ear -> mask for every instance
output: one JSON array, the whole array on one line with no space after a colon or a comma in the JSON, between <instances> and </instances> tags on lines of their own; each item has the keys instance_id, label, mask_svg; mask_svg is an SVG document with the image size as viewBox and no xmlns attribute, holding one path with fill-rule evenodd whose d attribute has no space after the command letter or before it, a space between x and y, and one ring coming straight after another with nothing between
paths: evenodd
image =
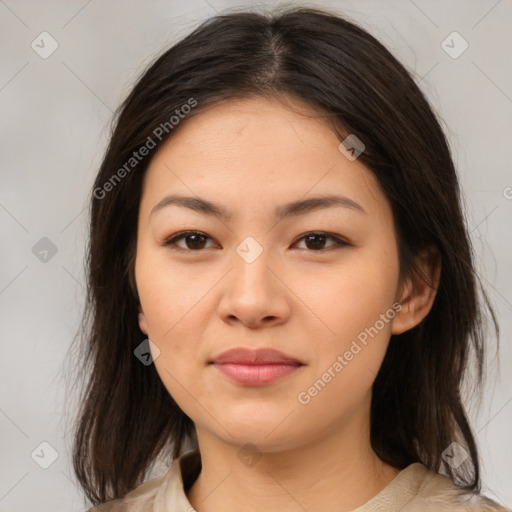
<instances>
[{"instance_id":1,"label":"ear","mask_svg":"<svg viewBox=\"0 0 512 512\"><path fill-rule=\"evenodd\" d=\"M427 316L431 309L436 295L440 280L441 268L441 257L438 248L434 246L429 246L421 251L415 259L415 263L418 270L401 285L397 295L396 300L402 307L393 320L392 334L400 334L416 326Z\"/></svg>"},{"instance_id":2,"label":"ear","mask_svg":"<svg viewBox=\"0 0 512 512\"><path fill-rule=\"evenodd\" d=\"M138 316L138 320L140 329L143 333L147 335L148 333L147 327L147 323L145 318L145 314L144 314L141 306L139 303L138 308L138 312L139 310Z\"/></svg>"}]
</instances>

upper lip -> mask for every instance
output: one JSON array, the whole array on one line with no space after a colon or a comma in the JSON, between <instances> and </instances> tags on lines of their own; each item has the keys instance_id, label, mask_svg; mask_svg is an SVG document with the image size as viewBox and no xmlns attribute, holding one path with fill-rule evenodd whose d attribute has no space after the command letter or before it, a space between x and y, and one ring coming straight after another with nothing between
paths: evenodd
<instances>
[{"instance_id":1,"label":"upper lip","mask_svg":"<svg viewBox=\"0 0 512 512\"><path fill-rule=\"evenodd\" d=\"M250 349L241 347L228 350L215 357L210 363L223 364L229 363L251 365L278 364L303 365L300 361L277 350L269 348Z\"/></svg>"}]
</instances>

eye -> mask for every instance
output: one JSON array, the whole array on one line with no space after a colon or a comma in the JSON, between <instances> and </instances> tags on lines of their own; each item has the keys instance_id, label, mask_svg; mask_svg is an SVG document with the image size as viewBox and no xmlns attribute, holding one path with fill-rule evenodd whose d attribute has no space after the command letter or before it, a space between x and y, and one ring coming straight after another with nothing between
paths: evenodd
<instances>
[{"instance_id":1,"label":"eye","mask_svg":"<svg viewBox=\"0 0 512 512\"><path fill-rule=\"evenodd\" d=\"M205 240L210 238L205 234L201 232L197 231L185 231L175 235L168 239L163 242L163 245L168 246L176 246L181 249L186 250L190 250L195 251L203 249L205 245ZM176 242L181 239L185 239L185 247L180 246Z\"/></svg>"},{"instance_id":2,"label":"eye","mask_svg":"<svg viewBox=\"0 0 512 512\"><path fill-rule=\"evenodd\" d=\"M324 232L310 232L301 236L298 241L304 240L306 244L306 248L310 249L314 252L322 252L325 248L325 243L328 238L334 241L334 244L330 247L337 247L346 246L351 245L338 237Z\"/></svg>"},{"instance_id":3,"label":"eye","mask_svg":"<svg viewBox=\"0 0 512 512\"><path fill-rule=\"evenodd\" d=\"M185 231L179 233L164 241L162 245L169 246L175 246L182 250L199 251L205 248L206 242L210 237L204 233L197 231ZM331 239L334 243L329 247L339 247L351 245L338 237L324 232L310 232L303 235L293 243L304 240L306 244L306 248L314 252L321 252L326 249L325 246L326 240ZM185 242L185 248L177 243L183 239Z\"/></svg>"}]
</instances>

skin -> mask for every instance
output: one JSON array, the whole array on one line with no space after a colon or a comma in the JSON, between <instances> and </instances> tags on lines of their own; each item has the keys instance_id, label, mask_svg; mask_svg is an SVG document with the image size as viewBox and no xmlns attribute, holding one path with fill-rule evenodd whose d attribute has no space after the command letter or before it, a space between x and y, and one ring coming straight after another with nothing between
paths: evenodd
<instances>
[{"instance_id":1,"label":"skin","mask_svg":"<svg viewBox=\"0 0 512 512\"><path fill-rule=\"evenodd\" d=\"M373 175L359 160L350 161L338 148L340 142L328 125L304 104L290 98L286 104L273 99L253 98L223 103L185 121L153 158L145 175L139 214L135 275L140 298L139 327L161 351L154 363L163 383L183 411L194 421L202 460L201 474L186 495L198 512L251 510L255 512L273 510L320 512L351 510L369 501L400 472L382 462L372 450L369 438L371 387L383 359L391 335L404 332L420 322L430 310L436 292L419 278L400 282L397 244L390 205ZM292 374L263 387L250 387L231 382L209 363L214 356L234 347L272 347L302 361L305 365ZM298 401L299 392L307 391L350 346L357 336L399 302L402 308L307 405ZM344 207L331 207L276 221L271 215L276 205L333 192L357 202L366 212ZM151 214L152 208L170 193L209 199L232 211L232 219L224 220L172 204ZM177 246L164 246L163 241L184 230L195 230L208 236L199 250L189 238L176 241ZM254 238L264 251L249 264L235 250L248 237ZM439 262L434 253L426 251L417 261L436 285L439 277ZM349 243L340 247L327 237L319 249L300 236L310 231L328 232ZM246 442L258 449L258 463L247 466L239 455Z\"/></svg>"}]
</instances>

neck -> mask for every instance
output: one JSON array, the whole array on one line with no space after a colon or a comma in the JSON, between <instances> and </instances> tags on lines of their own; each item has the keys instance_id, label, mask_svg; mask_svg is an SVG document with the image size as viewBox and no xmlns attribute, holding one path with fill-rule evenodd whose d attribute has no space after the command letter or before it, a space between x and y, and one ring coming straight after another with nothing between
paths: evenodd
<instances>
[{"instance_id":1,"label":"neck","mask_svg":"<svg viewBox=\"0 0 512 512\"><path fill-rule=\"evenodd\" d=\"M377 495L400 471L382 462L372 450L369 441L369 425L355 420L341 427L333 427L331 432L321 432L309 443L282 451L265 451L263 444L257 445L260 450L252 459L240 456L240 446L227 443L206 431L198 429L197 436L202 462L201 473L186 494L192 506L200 512L238 512L241 508L255 512L277 510L319 512L350 511L364 504Z\"/></svg>"}]
</instances>

